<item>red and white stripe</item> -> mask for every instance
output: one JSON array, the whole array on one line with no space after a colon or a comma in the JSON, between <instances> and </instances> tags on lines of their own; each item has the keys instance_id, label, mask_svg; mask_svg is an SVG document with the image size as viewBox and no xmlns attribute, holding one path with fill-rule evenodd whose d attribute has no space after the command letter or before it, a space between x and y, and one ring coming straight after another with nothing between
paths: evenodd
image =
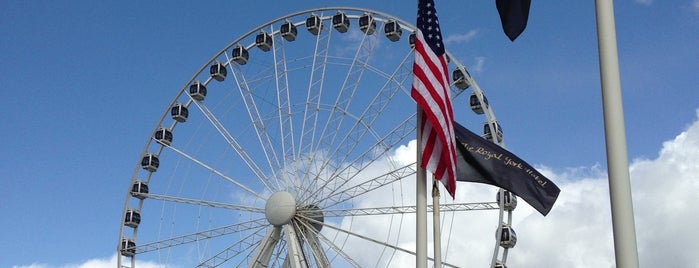
<instances>
[{"instance_id":1,"label":"red and white stripe","mask_svg":"<svg viewBox=\"0 0 699 268\"><path fill-rule=\"evenodd\" d=\"M422 167L433 173L435 177L443 183L451 196L455 196L455 187L456 157L452 106L451 104L447 63L445 54L440 57L435 54L425 42L422 32L418 30L416 34L415 49L415 57L413 67L414 74L411 95L423 112L423 122L419 122L418 129L422 135L422 141L420 145L422 150Z\"/></svg>"}]
</instances>

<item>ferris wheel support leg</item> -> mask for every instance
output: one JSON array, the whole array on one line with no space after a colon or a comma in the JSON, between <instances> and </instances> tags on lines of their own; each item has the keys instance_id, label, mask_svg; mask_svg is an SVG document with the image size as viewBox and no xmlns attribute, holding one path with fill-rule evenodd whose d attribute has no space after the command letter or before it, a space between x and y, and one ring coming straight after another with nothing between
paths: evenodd
<instances>
[{"instance_id":1,"label":"ferris wheel support leg","mask_svg":"<svg viewBox=\"0 0 699 268\"><path fill-rule=\"evenodd\" d=\"M248 266L250 268L255 268L268 267L274 248L280 239L281 227L274 226L269 228L268 232L262 240L251 261Z\"/></svg>"},{"instance_id":2,"label":"ferris wheel support leg","mask_svg":"<svg viewBox=\"0 0 699 268\"><path fill-rule=\"evenodd\" d=\"M296 232L295 228L289 224L284 225L284 230L286 237L286 241L288 248L288 253L287 260L290 262L288 267L295 268L307 268L307 265L304 254L302 250L298 234Z\"/></svg>"},{"instance_id":3,"label":"ferris wheel support leg","mask_svg":"<svg viewBox=\"0 0 699 268\"><path fill-rule=\"evenodd\" d=\"M323 250L317 235L310 231L307 231L307 241L315 259L317 267L322 268L326 268L331 267L330 263L328 259Z\"/></svg>"}]
</instances>

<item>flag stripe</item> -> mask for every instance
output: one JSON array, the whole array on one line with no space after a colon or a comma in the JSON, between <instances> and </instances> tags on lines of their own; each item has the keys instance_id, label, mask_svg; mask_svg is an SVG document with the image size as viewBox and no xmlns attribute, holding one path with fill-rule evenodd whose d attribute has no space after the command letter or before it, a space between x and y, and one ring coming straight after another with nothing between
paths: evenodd
<instances>
[{"instance_id":1,"label":"flag stripe","mask_svg":"<svg viewBox=\"0 0 699 268\"><path fill-rule=\"evenodd\" d=\"M418 17L415 46L415 57L413 67L414 76L411 94L423 113L422 122L418 122L418 130L423 138L420 145L422 152L420 158L422 167L430 171L439 180L444 184L450 195L454 198L455 190L456 157L452 106L450 100L449 76L446 57L433 0L419 0L418 5Z\"/></svg>"}]
</instances>

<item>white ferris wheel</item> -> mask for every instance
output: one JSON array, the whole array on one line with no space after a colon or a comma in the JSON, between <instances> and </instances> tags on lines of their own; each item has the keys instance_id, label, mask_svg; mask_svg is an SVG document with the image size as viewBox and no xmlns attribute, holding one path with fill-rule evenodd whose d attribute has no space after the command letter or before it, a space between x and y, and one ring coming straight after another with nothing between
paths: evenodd
<instances>
[{"instance_id":1,"label":"white ferris wheel","mask_svg":"<svg viewBox=\"0 0 699 268\"><path fill-rule=\"evenodd\" d=\"M142 259L179 267L401 267L414 261L414 254L415 180L416 165L413 157L404 157L409 142L415 139L416 109L411 96L414 26L403 20L378 11L347 7L329 7L296 12L267 22L238 37L218 52L197 71L178 92L159 120L144 148L127 189L118 242L118 267L137 267ZM485 210L499 211L498 221L492 223L495 236L491 267L505 267L508 251L517 241L511 226L511 214L516 204L516 196L501 190L494 199L478 202L441 204L443 216ZM447 52L450 58L452 100L469 104L477 116L483 117L484 137L503 146L501 129L482 91L461 63ZM459 256L446 256L443 266L456 267L450 260ZM442 241L448 241L449 232L444 232ZM448 252L448 242L442 250Z\"/></svg>"}]
</instances>

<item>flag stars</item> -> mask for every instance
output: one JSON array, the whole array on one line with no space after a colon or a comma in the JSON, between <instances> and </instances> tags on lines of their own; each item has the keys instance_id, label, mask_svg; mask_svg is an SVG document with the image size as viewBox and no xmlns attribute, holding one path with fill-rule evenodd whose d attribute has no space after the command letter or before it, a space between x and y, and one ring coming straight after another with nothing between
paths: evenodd
<instances>
[{"instance_id":1,"label":"flag stars","mask_svg":"<svg viewBox=\"0 0 699 268\"><path fill-rule=\"evenodd\" d=\"M427 1L421 0L419 2L417 25L417 27L422 33L427 45L438 55L442 55L444 52L444 46L442 42L441 31L439 25L439 21L437 17L437 12L432 1L428 0Z\"/></svg>"}]
</instances>

